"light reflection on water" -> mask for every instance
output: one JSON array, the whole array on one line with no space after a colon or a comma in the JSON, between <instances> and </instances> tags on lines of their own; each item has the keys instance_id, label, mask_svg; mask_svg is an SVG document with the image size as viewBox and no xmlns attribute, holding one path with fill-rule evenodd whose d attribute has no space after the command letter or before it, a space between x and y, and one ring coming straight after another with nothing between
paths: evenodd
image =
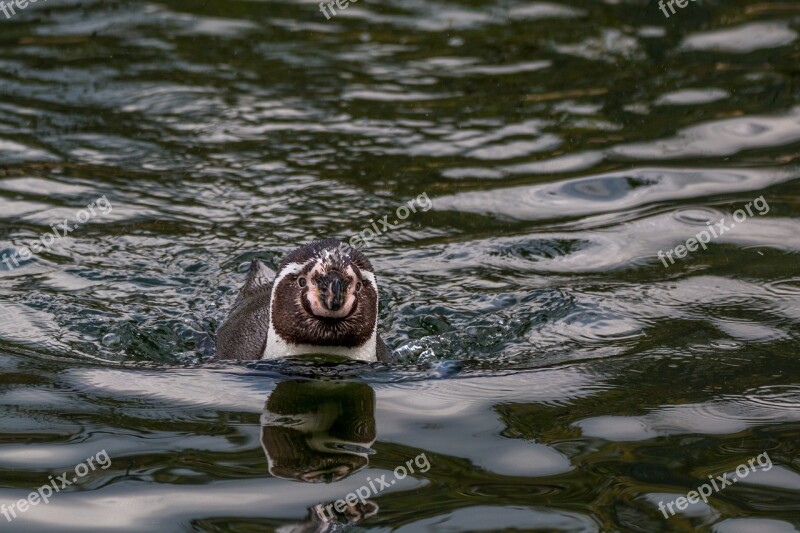
<instances>
[{"instance_id":1,"label":"light reflection on water","mask_svg":"<svg viewBox=\"0 0 800 533\"><path fill-rule=\"evenodd\" d=\"M798 344L800 319L798 163L800 132L798 5L740 0L723 5L694 3L665 20L656 4L580 0L476 5L464 2L358 2L327 22L314 3L281 1L191 4L171 0L161 3L36 3L1 24L0 103L0 257L29 242L105 193L115 207L13 270L0 262L0 502L9 505L104 448L113 463L5 525L11 531L158 531L335 530L344 524L320 525L314 506L335 501L424 452L432 465L371 498L372 507L349 507L346 521L363 528L444 531L518 529L548 531L796 531L800 529ZM321 382L309 381L309 366L246 366L212 362L211 333L230 305L249 261L258 256L273 267L294 246L323 236L348 237L425 191L434 204L367 248L381 283L381 327L403 362L392 367L335 368ZM776 466L666 521L656 506L694 490L707 473L720 473L767 450ZM666 269L658 257L761 195L771 207Z\"/></svg>"}]
</instances>

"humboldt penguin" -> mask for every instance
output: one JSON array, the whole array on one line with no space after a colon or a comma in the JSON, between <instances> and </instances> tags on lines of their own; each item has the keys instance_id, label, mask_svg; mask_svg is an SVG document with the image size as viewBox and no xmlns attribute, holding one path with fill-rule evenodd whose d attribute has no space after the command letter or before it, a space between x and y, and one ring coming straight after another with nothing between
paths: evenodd
<instances>
[{"instance_id":1,"label":"humboldt penguin","mask_svg":"<svg viewBox=\"0 0 800 533\"><path fill-rule=\"evenodd\" d=\"M244 284L228 316L217 332L217 354L219 358L246 360L274 359L312 354L330 354L367 362L390 360L391 352L377 332L378 304L378 287L372 265L362 252L334 239L327 239L308 244L291 252L280 264L272 281L270 268L256 259L252 262Z\"/></svg>"}]
</instances>

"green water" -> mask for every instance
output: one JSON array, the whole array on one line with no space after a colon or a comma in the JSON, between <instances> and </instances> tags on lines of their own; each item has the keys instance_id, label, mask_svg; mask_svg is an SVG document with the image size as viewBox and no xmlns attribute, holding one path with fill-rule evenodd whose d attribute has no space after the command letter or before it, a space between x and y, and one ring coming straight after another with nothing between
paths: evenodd
<instances>
[{"instance_id":1,"label":"green water","mask_svg":"<svg viewBox=\"0 0 800 533\"><path fill-rule=\"evenodd\" d=\"M84 2L49 0L0 16L0 441L0 510L15 506L12 521L0 513L0 532L332 531L797 532L800 523L800 2L692 1L666 19L655 1L360 1L327 20L315 2ZM375 367L243 364L213 360L213 332L228 310L253 257L275 267L285 253L312 239L361 235L384 217L398 225L374 238L364 250L376 267L381 293L380 329L399 362ZM733 478L741 464L747 475L683 510L675 503L718 476ZM18 502L66 471L69 484L23 511ZM322 526L325 507L366 487L370 493ZM399 216L398 208L424 194L433 207ZM415 469L400 480L396 468Z\"/></svg>"}]
</instances>

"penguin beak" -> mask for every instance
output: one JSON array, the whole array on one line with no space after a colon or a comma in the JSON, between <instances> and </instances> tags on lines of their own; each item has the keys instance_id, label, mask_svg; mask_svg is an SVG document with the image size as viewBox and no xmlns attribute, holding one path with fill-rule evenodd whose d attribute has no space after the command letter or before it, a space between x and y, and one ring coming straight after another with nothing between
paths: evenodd
<instances>
[{"instance_id":1,"label":"penguin beak","mask_svg":"<svg viewBox=\"0 0 800 533\"><path fill-rule=\"evenodd\" d=\"M344 304L347 298L347 294L348 280L338 272L333 271L319 281L318 285L322 289L320 292L321 299L326 309L330 311L339 311ZM327 286L327 290L322 288Z\"/></svg>"}]
</instances>

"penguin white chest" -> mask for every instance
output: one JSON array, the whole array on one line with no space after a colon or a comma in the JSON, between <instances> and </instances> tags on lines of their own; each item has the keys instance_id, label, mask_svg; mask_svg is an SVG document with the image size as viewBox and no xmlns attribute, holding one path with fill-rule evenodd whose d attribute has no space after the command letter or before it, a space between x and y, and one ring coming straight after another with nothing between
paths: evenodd
<instances>
[{"instance_id":1,"label":"penguin white chest","mask_svg":"<svg viewBox=\"0 0 800 533\"><path fill-rule=\"evenodd\" d=\"M339 346L324 346L308 344L297 344L289 343L278 335L271 322L265 349L262 355L263 360L277 359L287 357L292 357L311 354L326 354L337 355L360 361L371 362L377 361L376 353L377 343L377 335L375 331L371 338L361 346L352 348Z\"/></svg>"}]
</instances>

